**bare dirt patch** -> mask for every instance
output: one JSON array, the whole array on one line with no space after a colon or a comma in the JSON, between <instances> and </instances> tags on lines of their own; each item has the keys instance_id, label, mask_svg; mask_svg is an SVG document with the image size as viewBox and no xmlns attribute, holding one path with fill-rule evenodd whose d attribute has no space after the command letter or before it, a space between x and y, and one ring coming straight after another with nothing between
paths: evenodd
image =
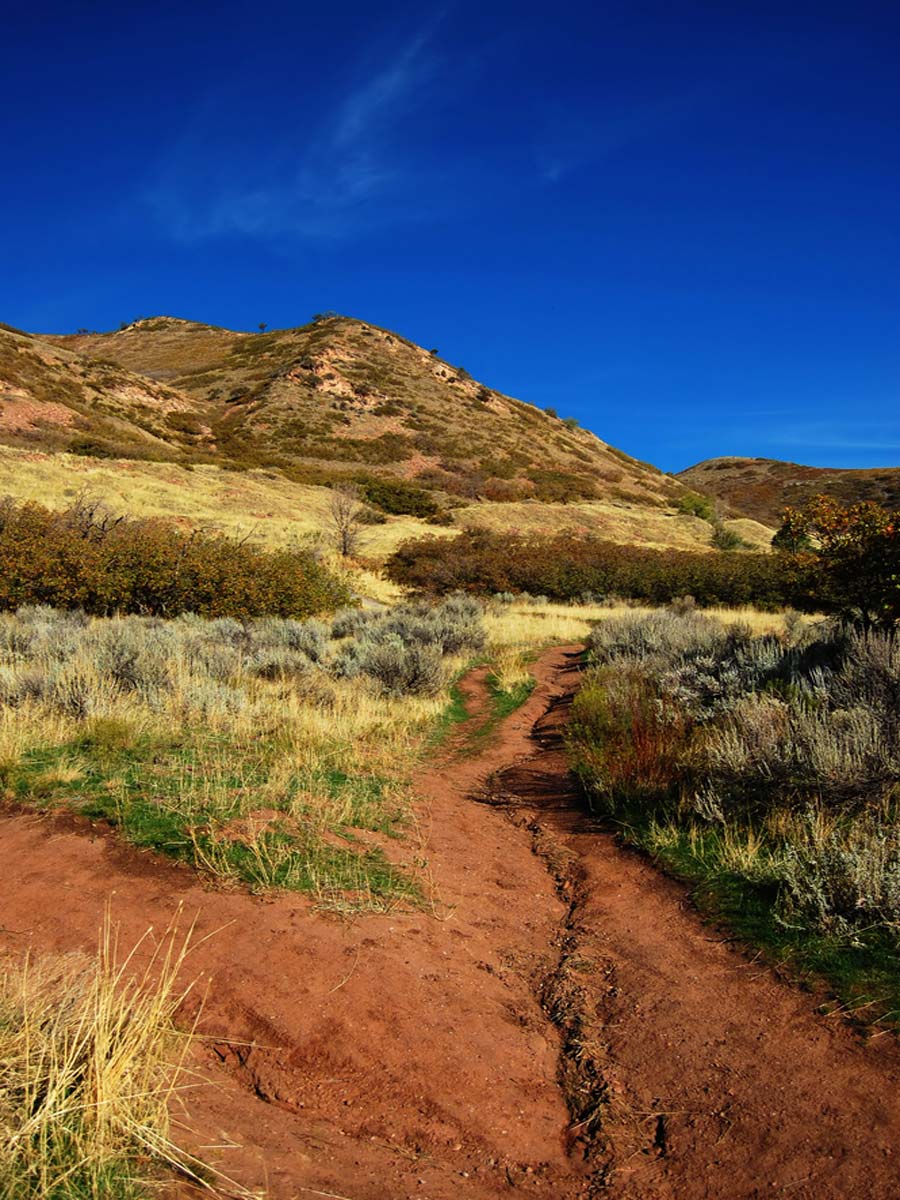
<instances>
[{"instance_id":1,"label":"bare dirt patch","mask_svg":"<svg viewBox=\"0 0 900 1200\"><path fill-rule=\"evenodd\" d=\"M49 401L36 401L26 392L0 383L0 429L11 432L18 432L38 429L46 425L69 427L74 423L77 414L63 405Z\"/></svg>"},{"instance_id":2,"label":"bare dirt patch","mask_svg":"<svg viewBox=\"0 0 900 1200\"><path fill-rule=\"evenodd\" d=\"M466 796L490 773L529 749L531 726L546 704L561 655L542 663L545 684L479 758L444 763L421 779L423 850L431 866L433 901L427 909L339 920L321 915L298 896L258 897L206 889L193 873L122 845L111 832L87 823L8 815L0 818L0 844L9 867L0 881L1 948L12 952L91 949L108 900L128 945L151 924L164 927L179 903L197 923L191 969L211 977L203 1027L210 1039L199 1064L214 1083L185 1097L195 1147L246 1186L267 1188L273 1200L309 1194L309 1189L362 1200L578 1194L580 1172L567 1153L568 1112L557 1084L560 1038L539 1003L539 981L555 966L555 937L565 910L541 861L531 853L529 836Z\"/></svg>"}]
</instances>

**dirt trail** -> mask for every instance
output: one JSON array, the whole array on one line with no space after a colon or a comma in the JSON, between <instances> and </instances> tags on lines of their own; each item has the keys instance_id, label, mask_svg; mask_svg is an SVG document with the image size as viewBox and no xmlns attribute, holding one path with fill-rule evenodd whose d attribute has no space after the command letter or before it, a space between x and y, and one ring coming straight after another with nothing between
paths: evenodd
<instances>
[{"instance_id":1,"label":"dirt trail","mask_svg":"<svg viewBox=\"0 0 900 1200\"><path fill-rule=\"evenodd\" d=\"M558 650L541 658L536 691L477 758L455 761L450 753L418 781L422 847L410 843L406 852L429 860L435 909L341 920L319 914L305 898L291 895L264 898L206 888L193 871L125 846L104 827L12 814L0 817L0 950L91 950L108 898L128 946L150 926L164 928L180 903L196 924L196 941L217 930L189 959L192 972L212 975L203 1028L222 1039L201 1066L216 1083L188 1095L189 1115L201 1152L246 1186L266 1187L273 1200L291 1200L320 1191L358 1200L442 1199L512 1195L565 1196L574 1182L566 1145L567 1109L556 1083L560 1037L541 1009L537 985L557 961L556 940L566 910L527 836L489 809L469 801L468 794L486 775L532 749L530 730L550 702L566 655ZM473 709L483 702L483 671L465 683ZM231 1140L238 1145L229 1151L201 1150Z\"/></svg>"},{"instance_id":2,"label":"dirt trail","mask_svg":"<svg viewBox=\"0 0 900 1200\"><path fill-rule=\"evenodd\" d=\"M192 972L212 976L203 1027L213 1040L200 1065L212 1082L186 1097L194 1146L246 1187L265 1187L273 1200L327 1195L359 1200L619 1197L663 1200L787 1195L802 1200L900 1197L892 1151L900 1152L899 1055L889 1037L864 1048L844 1027L813 1015L810 1001L727 947L688 909L682 892L594 827L566 770L558 734L577 675L572 646L548 652L536 663L537 689L474 758L455 758L451 748L420 780L422 853L429 862L435 897L434 911L365 916L344 922L321 915L296 895L262 898L205 888L192 871L126 847L102 827L12 814L0 817L0 951L91 949L108 899L125 943L167 923L180 902L205 940L190 958ZM485 707L483 670L464 682L470 711Z\"/></svg>"},{"instance_id":3,"label":"dirt trail","mask_svg":"<svg viewBox=\"0 0 900 1200\"><path fill-rule=\"evenodd\" d=\"M784 1196L797 1200L898 1200L900 1186L900 1050L891 1036L865 1043L837 1018L817 1016L811 996L789 987L699 919L681 887L660 875L642 857L623 848L587 814L567 779L560 735L574 687L571 677L533 732L544 752L497 774L485 796L531 830L536 845L572 897L563 960L551 1000L584 1060L582 1073L601 1085L600 1138L590 1150L606 1162L606 1195L617 1200L732 1200Z\"/></svg>"}]
</instances>

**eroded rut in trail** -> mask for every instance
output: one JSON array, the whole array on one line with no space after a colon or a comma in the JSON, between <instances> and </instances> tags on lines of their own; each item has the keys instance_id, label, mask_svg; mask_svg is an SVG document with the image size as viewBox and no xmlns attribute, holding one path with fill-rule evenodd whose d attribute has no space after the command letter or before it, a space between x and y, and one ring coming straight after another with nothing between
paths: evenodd
<instances>
[{"instance_id":1,"label":"eroded rut in trail","mask_svg":"<svg viewBox=\"0 0 900 1200\"><path fill-rule=\"evenodd\" d=\"M185 1095L190 1145L247 1188L266 1189L272 1200L321 1195L357 1200L482 1200L505 1195L565 1200L601 1196L646 1200L788 1196L802 1200L900 1197L894 1151L900 1152L899 1055L891 1037L863 1046L846 1027L814 1014L811 1000L731 948L690 910L683 892L594 824L566 767L560 733L577 677L577 646L547 651L536 665L536 691L473 758L447 753L418 779L421 845L408 848L430 862L431 909L336 921L296 896L258 897L206 888L191 871L121 845L109 831L82 821L0 816L0 948L11 953L92 949L107 901L128 945L152 925L163 928L180 905L197 927L189 971L210 977L197 1065L210 1082ZM464 681L470 711L487 713L483 670Z\"/></svg>"}]
</instances>

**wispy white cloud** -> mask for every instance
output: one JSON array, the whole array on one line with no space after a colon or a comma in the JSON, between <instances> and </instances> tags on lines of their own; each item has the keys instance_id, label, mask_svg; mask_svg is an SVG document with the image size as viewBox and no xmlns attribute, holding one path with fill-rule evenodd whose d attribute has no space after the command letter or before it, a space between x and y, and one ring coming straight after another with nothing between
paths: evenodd
<instances>
[{"instance_id":1,"label":"wispy white cloud","mask_svg":"<svg viewBox=\"0 0 900 1200\"><path fill-rule=\"evenodd\" d=\"M535 158L538 174L546 183L555 184L572 172L608 157L632 145L664 136L696 113L709 98L708 89L697 88L687 94L679 94L656 102L612 105L603 114L590 119L573 117L570 110L546 116L543 127L535 138Z\"/></svg>"},{"instance_id":2,"label":"wispy white cloud","mask_svg":"<svg viewBox=\"0 0 900 1200\"><path fill-rule=\"evenodd\" d=\"M507 204L521 186L559 183L568 174L644 139L653 139L691 116L706 96L699 91L653 103L615 101L601 117L578 117L563 100L546 108L530 148L526 131L521 141L502 128L499 137L472 148L453 138L452 101L462 87L473 91L493 56L509 50L502 42L474 48L464 63L450 62L441 51L437 35L444 19L440 11L389 54L357 63L340 98L317 119L315 109L322 97L299 93L294 128L248 125L245 97L236 89L209 96L188 119L180 137L165 151L141 197L170 236L189 242L235 234L259 237L337 238L362 234L381 226L417 223L491 202ZM525 129L533 115L522 111Z\"/></svg>"},{"instance_id":3,"label":"wispy white cloud","mask_svg":"<svg viewBox=\"0 0 900 1200\"><path fill-rule=\"evenodd\" d=\"M426 80L433 67L433 61L425 55L431 33L429 29L419 33L403 47L397 57L383 69L361 85L345 99L339 111L331 139L332 146L354 148L370 135L374 126L382 119L389 119L396 105L405 105L417 86Z\"/></svg>"},{"instance_id":4,"label":"wispy white cloud","mask_svg":"<svg viewBox=\"0 0 900 1200\"><path fill-rule=\"evenodd\" d=\"M228 98L212 97L193 115L179 140L167 152L142 196L167 231L185 242L229 234L265 236L293 235L327 237L359 232L390 218L392 209L410 207L409 196L416 194L409 177L414 167L394 131L439 71L441 61L431 47L436 22L432 22L404 44L390 60L366 71L362 68L344 96L309 135L310 119L305 113L295 133L282 133L273 140L247 133L222 141L223 110L229 108Z\"/></svg>"}]
</instances>

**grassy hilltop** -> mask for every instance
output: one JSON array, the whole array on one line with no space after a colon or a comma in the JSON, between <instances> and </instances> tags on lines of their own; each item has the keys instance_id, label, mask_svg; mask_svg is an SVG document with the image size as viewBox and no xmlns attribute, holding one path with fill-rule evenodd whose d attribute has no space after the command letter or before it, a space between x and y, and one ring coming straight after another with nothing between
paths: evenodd
<instances>
[{"instance_id":1,"label":"grassy hilltop","mask_svg":"<svg viewBox=\"0 0 900 1200\"><path fill-rule=\"evenodd\" d=\"M103 496L125 512L171 516L253 536L276 546L324 527L329 501L328 486L350 481L360 487L372 510L363 553L378 560L426 526L451 535L456 528L477 527L501 531L594 533L613 541L689 549L709 546L713 527L683 508L684 484L623 453L576 424L480 384L466 372L396 334L348 317L324 317L300 328L252 334L166 317L135 321L117 332L43 336L0 327L0 492L62 507L82 488ZM739 535L753 544L766 545L771 530L742 520Z\"/></svg>"}]
</instances>

